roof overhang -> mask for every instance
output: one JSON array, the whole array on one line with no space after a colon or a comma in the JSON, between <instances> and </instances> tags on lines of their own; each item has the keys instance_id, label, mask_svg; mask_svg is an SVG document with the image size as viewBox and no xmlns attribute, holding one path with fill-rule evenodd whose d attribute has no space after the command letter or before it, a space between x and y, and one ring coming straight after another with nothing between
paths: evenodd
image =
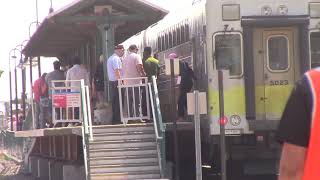
<instances>
[{"instance_id":1,"label":"roof overhang","mask_svg":"<svg viewBox=\"0 0 320 180\"><path fill-rule=\"evenodd\" d=\"M74 2L56 12L51 14L45 18L24 48L23 53L27 56L33 57L37 56L54 57L58 57L66 53L91 39L94 39L98 32L98 25L111 24L115 27L115 44L118 44L131 36L143 30L162 19L167 13L169 12L144 0L75 0ZM103 7L110 8L111 12L104 12L104 15L98 14L94 11L98 7Z\"/></svg>"}]
</instances>

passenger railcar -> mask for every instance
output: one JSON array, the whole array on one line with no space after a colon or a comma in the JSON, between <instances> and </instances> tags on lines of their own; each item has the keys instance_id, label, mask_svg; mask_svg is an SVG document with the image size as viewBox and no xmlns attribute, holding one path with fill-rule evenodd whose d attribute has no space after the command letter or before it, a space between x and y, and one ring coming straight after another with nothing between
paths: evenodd
<instances>
[{"instance_id":1,"label":"passenger railcar","mask_svg":"<svg viewBox=\"0 0 320 180\"><path fill-rule=\"evenodd\" d=\"M219 148L219 107L217 73L217 69L223 69L227 71L224 81L224 95L225 113L228 120L226 125L227 143L227 158L234 164L239 164L242 174L277 174L277 164L280 148L275 139L275 132L288 98L295 83L306 70L318 66L320 62L320 1L312 0L252 0L248 1L242 0L208 0L197 3L182 11L170 13L162 20L128 40L123 44L137 43L142 52L144 46L151 46L158 57L164 70L164 61L170 53L175 52L181 60L189 62L195 72L197 79L194 88L208 93L208 115L202 118L202 125L203 141L209 153L213 169L218 166ZM170 79L162 73L158 80L162 110L165 120L171 121L170 114L164 113L169 111L170 104L169 95Z\"/></svg>"}]
</instances>

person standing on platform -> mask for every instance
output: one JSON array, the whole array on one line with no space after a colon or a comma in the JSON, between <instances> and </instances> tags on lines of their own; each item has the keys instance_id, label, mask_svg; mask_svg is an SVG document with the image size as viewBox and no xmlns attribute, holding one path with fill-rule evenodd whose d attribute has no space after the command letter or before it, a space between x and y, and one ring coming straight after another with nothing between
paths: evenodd
<instances>
[{"instance_id":1,"label":"person standing on platform","mask_svg":"<svg viewBox=\"0 0 320 180\"><path fill-rule=\"evenodd\" d=\"M143 56L147 59L144 62L144 68L146 75L150 81L152 76L158 77L157 76L159 75L160 71L160 69L159 60L152 56L152 51L151 47L145 47L144 49Z\"/></svg>"},{"instance_id":2,"label":"person standing on platform","mask_svg":"<svg viewBox=\"0 0 320 180\"><path fill-rule=\"evenodd\" d=\"M36 128L39 129L45 128L45 125L47 121L48 111L48 87L45 81L45 80L47 73L43 73L42 76L35 81L33 87L34 99L36 103Z\"/></svg>"},{"instance_id":3,"label":"person standing on platform","mask_svg":"<svg viewBox=\"0 0 320 180\"><path fill-rule=\"evenodd\" d=\"M155 76L156 78L159 76L160 70L159 60L152 56L152 48L150 47L146 47L144 48L143 57L144 61L143 63L144 69L146 73L147 78L148 76L148 80L149 82L153 79L150 77ZM147 109L146 96L144 91L143 94L143 99L142 110L144 115L148 114L147 113ZM151 106L152 107L150 103L152 102L150 101L149 100L150 108L151 110ZM150 113L151 118L152 117L152 113Z\"/></svg>"},{"instance_id":4,"label":"person standing on platform","mask_svg":"<svg viewBox=\"0 0 320 180\"><path fill-rule=\"evenodd\" d=\"M89 73L85 67L85 66L82 65L80 57L77 56L73 58L73 63L74 65L67 71L66 78L67 81L72 81L68 83L68 87L69 85L71 89L71 92L80 92L81 86L80 80L84 79L84 85L86 86L90 86L89 79ZM72 117L77 120L80 119L80 112L79 107L75 107L74 109L74 113Z\"/></svg>"},{"instance_id":5,"label":"person standing on platform","mask_svg":"<svg viewBox=\"0 0 320 180\"><path fill-rule=\"evenodd\" d=\"M102 54L99 59L99 61L97 65L96 64L96 68L92 82L93 95L95 99L96 103L96 104L103 103L104 101L104 76L103 67L103 63L104 59Z\"/></svg>"},{"instance_id":6,"label":"person standing on platform","mask_svg":"<svg viewBox=\"0 0 320 180\"><path fill-rule=\"evenodd\" d=\"M59 80L64 81L65 79L65 73L60 69L61 65L62 64L58 61L54 61L53 64L53 68L55 69L51 72L47 74L46 78L46 82L49 88L49 114L50 126L52 126L52 121L51 123L52 117L52 82L53 81ZM57 87L63 87L64 85L64 83L62 82L60 83L55 83L54 86ZM60 116L60 112L56 112L56 115ZM60 119L60 117L57 118ZM58 90L57 92L59 92Z\"/></svg>"},{"instance_id":7,"label":"person standing on platform","mask_svg":"<svg viewBox=\"0 0 320 180\"><path fill-rule=\"evenodd\" d=\"M140 79L129 79L132 78L137 78L144 77L145 75L141 57L138 53L137 55L138 50L137 46L134 44L129 46L129 53L124 59L122 65L123 63L123 74L125 79L123 84L131 86L142 84ZM129 87L128 89L128 93L124 93L128 95L128 96L129 97L124 99L127 100L127 98L129 102L126 102L131 105L134 104L128 109L126 109L128 114L128 117L138 117L139 115L139 108L141 96L142 89L139 88L141 87ZM127 107L126 105L125 108Z\"/></svg>"},{"instance_id":8,"label":"person standing on platform","mask_svg":"<svg viewBox=\"0 0 320 180\"><path fill-rule=\"evenodd\" d=\"M116 45L114 49L114 54L108 58L107 63L107 69L109 81L110 89L112 97L112 120L112 124L119 124L121 123L120 116L120 106L119 99L118 84L118 80L121 79L122 63L121 58L124 54L124 49L123 45Z\"/></svg>"},{"instance_id":9,"label":"person standing on platform","mask_svg":"<svg viewBox=\"0 0 320 180\"><path fill-rule=\"evenodd\" d=\"M180 121L184 120L187 108L187 92L188 94L191 90L193 86L193 81L196 80L194 73L194 71L192 70L187 62L182 62L181 60L180 65L180 84L179 86L180 92L178 100L178 121Z\"/></svg>"}]
</instances>

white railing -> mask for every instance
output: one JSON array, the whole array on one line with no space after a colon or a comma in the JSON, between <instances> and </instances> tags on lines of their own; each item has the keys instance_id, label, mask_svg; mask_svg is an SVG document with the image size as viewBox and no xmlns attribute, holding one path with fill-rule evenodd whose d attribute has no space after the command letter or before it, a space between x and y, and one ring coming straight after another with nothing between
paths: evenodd
<instances>
[{"instance_id":1,"label":"white railing","mask_svg":"<svg viewBox=\"0 0 320 180\"><path fill-rule=\"evenodd\" d=\"M127 121L136 120L150 120L150 110L149 99L148 82L148 78L146 77L140 77L138 78L126 78L118 80L118 91L119 95L120 113L122 123L126 124L129 122Z\"/></svg>"},{"instance_id":2,"label":"white railing","mask_svg":"<svg viewBox=\"0 0 320 180\"><path fill-rule=\"evenodd\" d=\"M92 122L91 115L91 107L90 98L89 87L84 85L84 80L81 80L81 103L82 107L81 111L83 112L82 135L83 148L84 162L86 177L87 180L91 179L90 178L89 161L89 154L88 150L89 140L93 140Z\"/></svg>"},{"instance_id":3,"label":"white railing","mask_svg":"<svg viewBox=\"0 0 320 180\"><path fill-rule=\"evenodd\" d=\"M165 158L165 131L162 119L162 116L160 107L160 103L159 99L158 92L157 84L155 76L152 76L152 80L151 83L148 83L148 87L150 96L151 107L153 116L153 122L156 136L157 148L159 163L160 170L161 174L161 177L164 178L165 176L165 167L166 163Z\"/></svg>"},{"instance_id":4,"label":"white railing","mask_svg":"<svg viewBox=\"0 0 320 180\"><path fill-rule=\"evenodd\" d=\"M52 114L52 119L54 126L58 123L82 123L81 102L81 88L80 86L81 80L54 80L56 81L52 81L50 91L50 97L52 106L51 110Z\"/></svg>"}]
</instances>

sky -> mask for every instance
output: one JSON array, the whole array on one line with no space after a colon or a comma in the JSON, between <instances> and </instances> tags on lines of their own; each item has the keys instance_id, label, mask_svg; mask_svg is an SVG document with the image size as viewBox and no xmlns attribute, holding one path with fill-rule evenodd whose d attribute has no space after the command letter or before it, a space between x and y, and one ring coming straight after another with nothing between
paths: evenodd
<instances>
[{"instance_id":1,"label":"sky","mask_svg":"<svg viewBox=\"0 0 320 180\"><path fill-rule=\"evenodd\" d=\"M9 101L9 51L14 48L18 45L25 41L29 39L29 29L30 23L36 21L36 0L7 0L2 2L0 8L0 14L2 25L1 23L0 36L1 41L0 48L0 69L5 71L0 78L0 101ZM192 3L192 0L147 0L149 1L171 11L184 6ZM49 11L50 4L50 0L38 0L38 15L40 23L48 15ZM66 5L72 2L74 0L52 0L54 10L57 10ZM48 72L52 71L52 64L51 62L56 59L52 59L44 61L46 62L41 65L42 72ZM29 71L27 71L27 92L28 98L30 89ZM30 32L32 36L36 28L35 25L31 25ZM21 80L22 79L18 78L18 89L21 89ZM12 70L13 75L14 60L10 58ZM34 74L33 77L37 77L37 72L36 68L33 69ZM21 77L20 71L19 69L17 77ZM15 52L17 56L21 55L17 52ZM14 89L14 81L12 81L13 87ZM20 98L20 91L18 95ZM15 97L13 94L13 98Z\"/></svg>"}]
</instances>

